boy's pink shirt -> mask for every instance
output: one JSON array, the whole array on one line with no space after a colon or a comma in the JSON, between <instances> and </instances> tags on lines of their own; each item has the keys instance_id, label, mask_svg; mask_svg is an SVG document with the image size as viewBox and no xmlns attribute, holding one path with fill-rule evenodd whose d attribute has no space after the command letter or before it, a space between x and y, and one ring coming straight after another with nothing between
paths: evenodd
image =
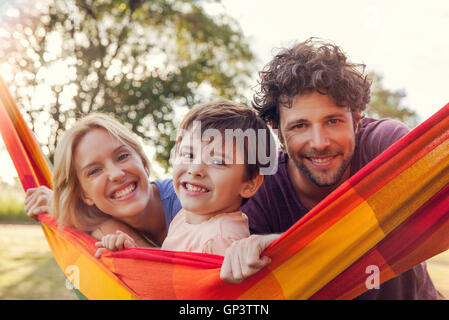
<instances>
[{"instance_id":1,"label":"boy's pink shirt","mask_svg":"<svg viewBox=\"0 0 449 320\"><path fill-rule=\"evenodd\" d=\"M228 213L219 214L199 224L190 224L186 222L184 209L182 209L175 217L172 221L169 228L167 236L161 247L164 250L181 251L205 253L220 255L224 255L226 250L233 242L250 236L249 231L247 215L239 211Z\"/></svg>"}]
</instances>

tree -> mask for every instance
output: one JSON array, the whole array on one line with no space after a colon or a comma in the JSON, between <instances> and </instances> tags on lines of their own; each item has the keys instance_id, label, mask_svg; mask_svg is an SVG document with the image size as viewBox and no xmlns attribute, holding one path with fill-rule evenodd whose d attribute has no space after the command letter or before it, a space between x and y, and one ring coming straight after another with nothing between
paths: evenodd
<instances>
[{"instance_id":1,"label":"tree","mask_svg":"<svg viewBox=\"0 0 449 320\"><path fill-rule=\"evenodd\" d=\"M111 113L156 148L156 159L168 169L169 152L174 143L176 109L189 107L207 99L219 97L245 102L242 91L247 85L254 57L236 22L224 14L209 14L205 7L220 1L180 0L84 0L28 1L14 1L14 7L3 4L0 29L0 71L2 66L16 76L9 81L11 90L22 109L27 120L36 132L44 126L48 135L37 137L51 160L61 133L79 117L95 111Z\"/></svg>"},{"instance_id":2,"label":"tree","mask_svg":"<svg viewBox=\"0 0 449 320\"><path fill-rule=\"evenodd\" d=\"M381 75L371 72L368 77L373 81L371 88L371 101L367 109L367 115L377 118L389 118L396 119L406 124L411 128L415 127L419 122L419 118L415 111L409 109L402 104L402 100L406 97L405 90L397 90L395 91L384 88L382 81L383 77Z\"/></svg>"}]
</instances>

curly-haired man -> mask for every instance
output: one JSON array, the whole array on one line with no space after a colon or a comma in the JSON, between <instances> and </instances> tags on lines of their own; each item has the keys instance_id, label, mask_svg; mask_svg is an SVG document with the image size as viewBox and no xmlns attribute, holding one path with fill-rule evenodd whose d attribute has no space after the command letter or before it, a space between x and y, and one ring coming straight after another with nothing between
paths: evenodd
<instances>
[{"instance_id":1,"label":"curly-haired man","mask_svg":"<svg viewBox=\"0 0 449 320\"><path fill-rule=\"evenodd\" d=\"M264 120L277 130L282 149L279 154L277 174L266 177L263 186L241 209L248 215L251 232L260 235L241 240L228 249L221 272L222 279L232 282L238 282L257 271L270 262L268 258L260 255L268 245L347 179L408 132L408 128L399 122L389 119L377 120L363 117L362 113L370 99L370 82L364 74L364 65L351 63L338 46L312 38L279 53L260 73L260 88L255 96L253 105ZM382 284L379 289L372 289L361 295L359 299L436 299L438 294L426 270L425 264L420 264L399 276Z\"/></svg>"}]
</instances>

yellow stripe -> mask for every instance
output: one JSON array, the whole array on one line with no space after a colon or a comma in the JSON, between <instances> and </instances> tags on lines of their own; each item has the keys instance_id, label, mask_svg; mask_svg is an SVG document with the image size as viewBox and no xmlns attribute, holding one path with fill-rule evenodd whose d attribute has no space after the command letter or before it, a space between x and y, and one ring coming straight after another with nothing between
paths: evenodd
<instances>
[{"instance_id":1,"label":"yellow stripe","mask_svg":"<svg viewBox=\"0 0 449 320\"><path fill-rule=\"evenodd\" d=\"M389 233L420 207L449 182L449 140L446 140L437 147L391 181L367 200L367 201L378 217L381 226L385 233Z\"/></svg>"},{"instance_id":2,"label":"yellow stripe","mask_svg":"<svg viewBox=\"0 0 449 320\"><path fill-rule=\"evenodd\" d=\"M69 241L58 234L58 232L53 228L42 223L41 224L45 235L57 262L62 270L74 286L79 285L78 288L81 293L89 299L111 299L122 300L137 299L134 295L125 288L112 276L101 267L97 262L93 261L94 258L82 251Z\"/></svg>"},{"instance_id":3,"label":"yellow stripe","mask_svg":"<svg viewBox=\"0 0 449 320\"><path fill-rule=\"evenodd\" d=\"M385 236L381 229L373 212L367 203L363 202L357 207L340 220L331 228L326 231L272 272L278 280L283 289L285 295L287 299L306 299L334 278Z\"/></svg>"},{"instance_id":4,"label":"yellow stripe","mask_svg":"<svg viewBox=\"0 0 449 320\"><path fill-rule=\"evenodd\" d=\"M449 141L445 141L440 145L377 192L366 202L357 207L328 230L315 239L303 249L293 256L272 272L276 277L283 289L287 299L306 299L326 284L370 249L416 210L449 181ZM260 297L262 293L250 289L243 296ZM273 281L268 279L262 279L261 282L268 286ZM372 210L371 205L375 205L376 213ZM382 228L380 228L379 221L381 222Z\"/></svg>"}]
</instances>

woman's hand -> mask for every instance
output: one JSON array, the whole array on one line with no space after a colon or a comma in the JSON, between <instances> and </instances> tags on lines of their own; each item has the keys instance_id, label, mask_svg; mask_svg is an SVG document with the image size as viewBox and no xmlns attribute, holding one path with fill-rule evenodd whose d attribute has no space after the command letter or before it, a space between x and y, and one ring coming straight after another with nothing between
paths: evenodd
<instances>
[{"instance_id":1,"label":"woman's hand","mask_svg":"<svg viewBox=\"0 0 449 320\"><path fill-rule=\"evenodd\" d=\"M99 247L95 254L95 257L98 258L107 250L115 251L122 250L126 248L136 248L137 246L133 238L132 238L127 234L119 230L117 230L115 234L108 234L102 237L100 241L95 243L95 246Z\"/></svg>"},{"instance_id":2,"label":"woman's hand","mask_svg":"<svg viewBox=\"0 0 449 320\"><path fill-rule=\"evenodd\" d=\"M37 216L42 213L50 213L51 207L50 205L53 194L52 190L44 186L41 186L37 188L30 188L26 191L25 206L25 211L30 218L36 219Z\"/></svg>"}]
</instances>

